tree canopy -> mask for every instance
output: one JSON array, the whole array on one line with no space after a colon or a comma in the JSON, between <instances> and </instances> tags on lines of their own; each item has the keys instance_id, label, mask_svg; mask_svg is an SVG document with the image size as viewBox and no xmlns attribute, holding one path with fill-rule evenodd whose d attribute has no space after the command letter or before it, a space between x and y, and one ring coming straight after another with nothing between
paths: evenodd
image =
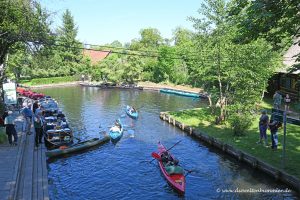
<instances>
[{"instance_id":1,"label":"tree canopy","mask_svg":"<svg viewBox=\"0 0 300 200\"><path fill-rule=\"evenodd\" d=\"M5 57L9 52L10 58L8 73L17 78L28 77L66 76L70 75L83 74L92 76L93 80L119 83L124 82L132 83L140 80L158 82L171 82L177 84L188 84L201 87L209 94L210 105L214 114L221 120L228 119L233 121L249 114L266 89L268 80L282 64L281 54L291 45L292 38L299 36L299 2L295 0L282 1L278 0L271 1L259 0L206 0L199 10L200 17L194 16L188 17L194 27L194 31L178 27L174 29L172 38L163 38L159 30L152 27L141 29L139 37L124 45L116 40L109 44L103 45L93 45L89 47L96 51L110 51L110 56L98 63L92 64L90 60L82 56L84 44L76 39L78 28L70 11L66 10L63 15L62 24L52 34L49 28L48 15L39 4L32 0L16 0L14 1L1 1L0 6L1 14L0 23L1 27L0 32L0 64L4 63Z\"/></svg>"}]
</instances>

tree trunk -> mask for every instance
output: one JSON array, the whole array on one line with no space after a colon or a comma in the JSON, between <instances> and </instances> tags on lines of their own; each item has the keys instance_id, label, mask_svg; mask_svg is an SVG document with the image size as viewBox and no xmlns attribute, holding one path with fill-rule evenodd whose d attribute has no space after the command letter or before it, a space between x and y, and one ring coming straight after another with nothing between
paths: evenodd
<instances>
[{"instance_id":1,"label":"tree trunk","mask_svg":"<svg viewBox=\"0 0 300 200\"><path fill-rule=\"evenodd\" d=\"M209 102L209 106L211 109L211 114L214 114L215 112L215 107L212 102L211 95L210 94L208 95L207 96Z\"/></svg>"}]
</instances>

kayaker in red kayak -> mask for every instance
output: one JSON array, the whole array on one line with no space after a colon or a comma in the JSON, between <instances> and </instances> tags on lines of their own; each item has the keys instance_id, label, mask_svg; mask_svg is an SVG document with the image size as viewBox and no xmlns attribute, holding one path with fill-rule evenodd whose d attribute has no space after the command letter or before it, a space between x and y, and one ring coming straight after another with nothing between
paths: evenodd
<instances>
[{"instance_id":1,"label":"kayaker in red kayak","mask_svg":"<svg viewBox=\"0 0 300 200\"><path fill-rule=\"evenodd\" d=\"M176 167L177 165L178 167L179 161L179 160L175 158L174 158L170 155L168 151L166 151L161 154L161 159L164 164L165 167L172 166Z\"/></svg>"}]
</instances>

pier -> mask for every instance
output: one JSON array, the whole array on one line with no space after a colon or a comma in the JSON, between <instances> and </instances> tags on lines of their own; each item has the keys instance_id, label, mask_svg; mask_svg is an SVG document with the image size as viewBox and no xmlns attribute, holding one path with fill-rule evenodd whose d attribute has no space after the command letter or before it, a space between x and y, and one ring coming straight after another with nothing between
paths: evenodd
<instances>
[{"instance_id":1,"label":"pier","mask_svg":"<svg viewBox=\"0 0 300 200\"><path fill-rule=\"evenodd\" d=\"M33 126L31 129L31 134L27 135L24 131L25 124L24 119L19 113L15 112L14 114L16 118L16 129L18 133L18 146L11 146L7 143L0 145L0 192L0 200L16 200L14 199L35 200L43 199L45 200L49 199L48 184L48 172L47 168L45 152L46 148L44 144L40 144L38 148L35 148L34 141L35 134Z\"/></svg>"}]
</instances>

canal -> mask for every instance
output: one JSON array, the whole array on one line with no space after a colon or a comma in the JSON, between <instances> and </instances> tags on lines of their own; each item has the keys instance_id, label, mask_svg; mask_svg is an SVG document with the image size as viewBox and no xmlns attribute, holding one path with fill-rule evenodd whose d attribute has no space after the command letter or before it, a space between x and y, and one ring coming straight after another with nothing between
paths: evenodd
<instances>
[{"instance_id":1,"label":"canal","mask_svg":"<svg viewBox=\"0 0 300 200\"><path fill-rule=\"evenodd\" d=\"M66 115L71 127L74 131L74 135L82 140L102 136L101 131L108 130L115 120L120 118L127 130L120 141L116 144L108 143L97 148L67 157L52 160L48 163L49 175L49 191L51 200L98 199L217 199L221 198L230 199L297 199L297 194L293 192L280 193L262 192L232 192L228 190L251 190L284 189L288 187L261 173L188 136L178 129L160 120L159 115L160 111L172 111L202 106L206 106L205 102L190 98L177 96L150 91L118 89L103 89L84 87L65 87L61 88L51 88L39 89L39 91L51 96L57 100L61 109ZM152 160L151 153L157 150L157 142L161 141L166 147L170 147L180 140L182 141L170 151L180 160L180 164L185 168L193 170L186 178L186 194L182 197L178 196L169 186L160 172L157 162L145 162ZM139 119L133 120L125 115L124 107L128 104L139 108Z\"/></svg>"}]
</instances>

